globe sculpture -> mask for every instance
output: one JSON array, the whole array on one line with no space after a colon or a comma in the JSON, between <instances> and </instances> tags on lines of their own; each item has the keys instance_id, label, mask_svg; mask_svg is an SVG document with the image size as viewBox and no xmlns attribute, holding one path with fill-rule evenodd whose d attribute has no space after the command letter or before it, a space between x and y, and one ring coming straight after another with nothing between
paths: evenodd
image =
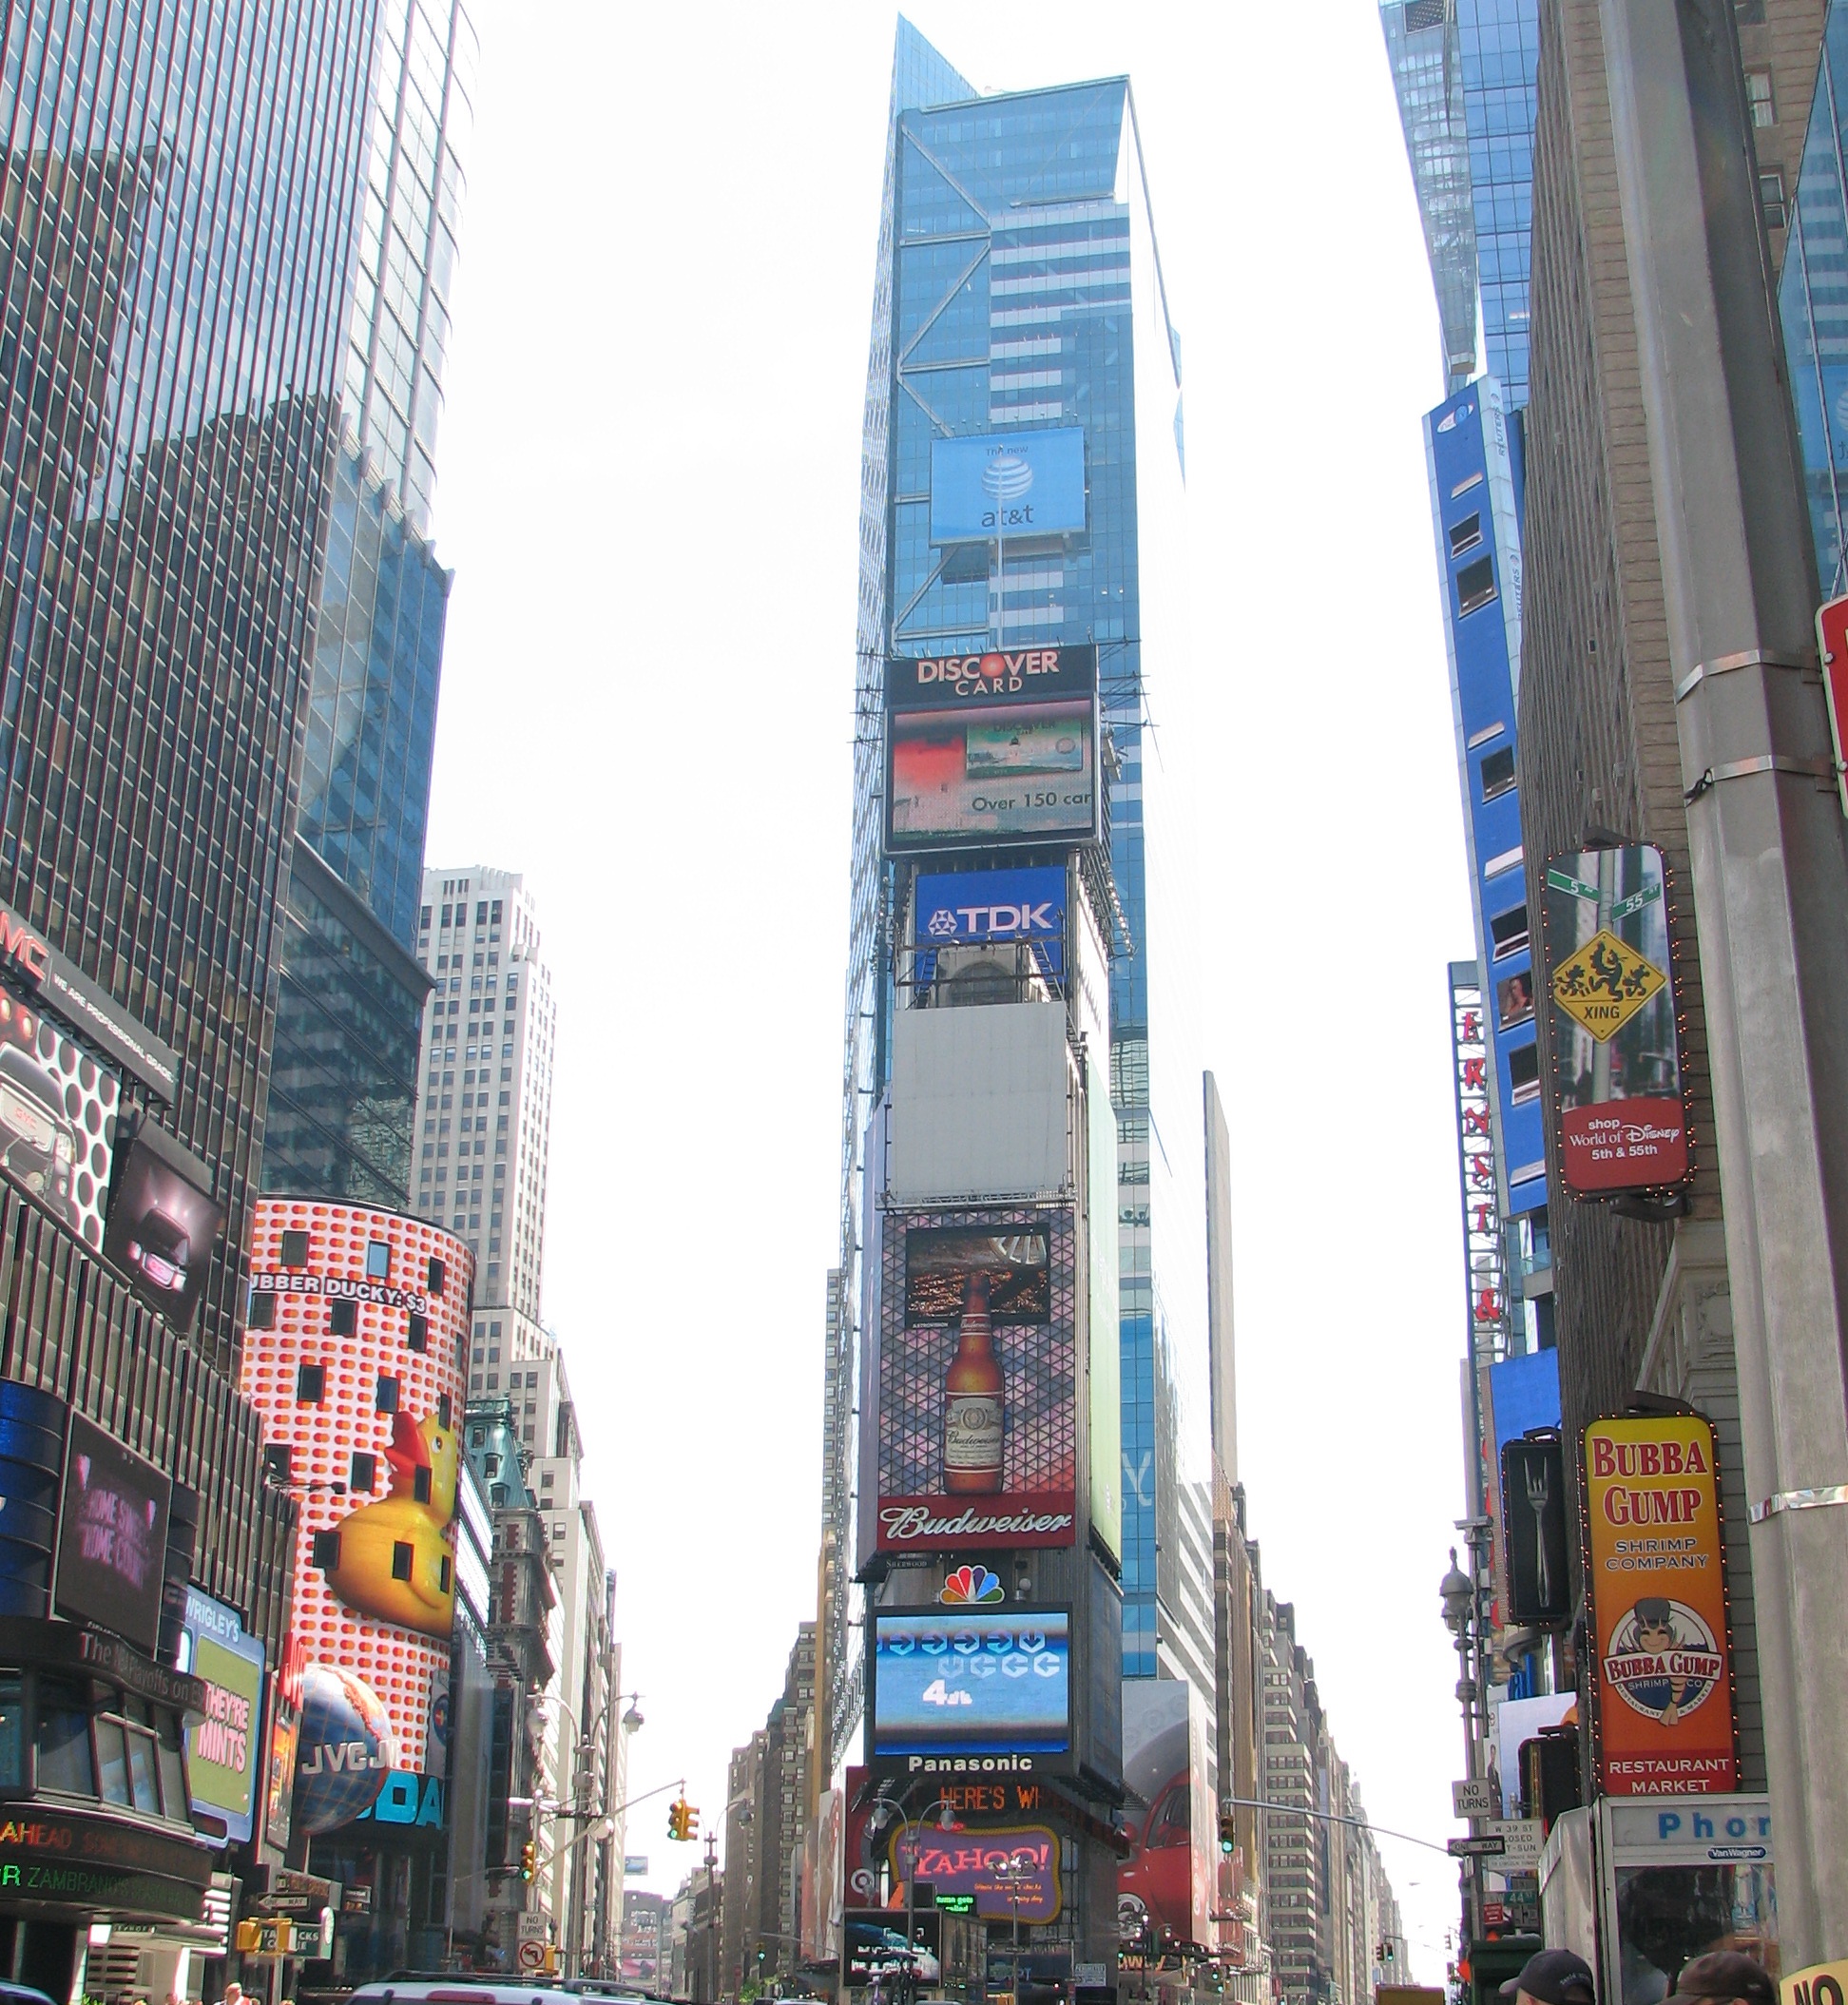
<instances>
[{"instance_id":1,"label":"globe sculpture","mask_svg":"<svg viewBox=\"0 0 1848 2005\"><path fill-rule=\"evenodd\" d=\"M298 1758L294 1817L296 1827L315 1836L344 1826L369 1810L396 1762L395 1739L382 1703L360 1677L342 1668L313 1664L305 1670Z\"/></svg>"}]
</instances>

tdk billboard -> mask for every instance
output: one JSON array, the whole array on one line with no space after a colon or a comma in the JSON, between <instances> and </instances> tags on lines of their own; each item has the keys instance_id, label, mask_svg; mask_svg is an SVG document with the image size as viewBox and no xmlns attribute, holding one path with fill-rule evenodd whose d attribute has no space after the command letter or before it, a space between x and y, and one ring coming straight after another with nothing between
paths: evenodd
<instances>
[{"instance_id":1,"label":"tdk billboard","mask_svg":"<svg viewBox=\"0 0 1848 2005\"><path fill-rule=\"evenodd\" d=\"M1534 1021L1534 980L1516 766L1516 711L1521 643L1521 554L1509 428L1498 382L1487 376L1473 383L1426 415L1426 443L1440 573L1445 581L1445 622L1478 945L1492 1045L1510 1213L1526 1213L1546 1204L1542 1098Z\"/></svg>"},{"instance_id":2,"label":"tdk billboard","mask_svg":"<svg viewBox=\"0 0 1848 2005\"><path fill-rule=\"evenodd\" d=\"M1081 427L932 440L931 540L934 545L1079 532L1086 528L1085 434Z\"/></svg>"}]
</instances>

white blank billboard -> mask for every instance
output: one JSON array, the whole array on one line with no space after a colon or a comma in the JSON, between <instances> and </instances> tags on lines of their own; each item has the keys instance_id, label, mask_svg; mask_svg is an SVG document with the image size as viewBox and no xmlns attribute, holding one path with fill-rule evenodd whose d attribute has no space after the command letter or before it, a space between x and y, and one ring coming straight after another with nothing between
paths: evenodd
<instances>
[{"instance_id":1,"label":"white blank billboard","mask_svg":"<svg viewBox=\"0 0 1848 2005\"><path fill-rule=\"evenodd\" d=\"M1069 1098L1065 1003L1055 1001L959 1008L900 1010L895 1021L889 1128L888 1186L892 1201L898 1204L1053 1194L1066 1188L1068 1177L1068 1131Z\"/></svg>"}]
</instances>

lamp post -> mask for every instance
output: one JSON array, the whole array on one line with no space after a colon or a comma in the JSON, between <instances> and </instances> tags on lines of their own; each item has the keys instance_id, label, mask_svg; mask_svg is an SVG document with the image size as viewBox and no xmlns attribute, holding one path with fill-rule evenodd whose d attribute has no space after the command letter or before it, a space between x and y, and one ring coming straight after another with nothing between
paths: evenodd
<instances>
[{"instance_id":1,"label":"lamp post","mask_svg":"<svg viewBox=\"0 0 1848 2005\"><path fill-rule=\"evenodd\" d=\"M1458 1565L1456 1549L1451 1549L1451 1565L1439 1588L1444 1621L1452 1632L1458 1657L1459 1672L1455 1692L1462 1709L1465 1733L1465 1779L1483 1780L1484 1735L1479 1730L1487 1636L1480 1584L1480 1549L1486 1545L1490 1528L1487 1520L1473 1519L1462 1522L1472 1564L1467 1575ZM1481 1938L1481 1885L1479 1861L1466 1860L1461 1873L1466 1890L1466 1919L1472 1945ZM1479 1831L1481 1820L1474 1816L1469 1820L1473 1833Z\"/></svg>"},{"instance_id":2,"label":"lamp post","mask_svg":"<svg viewBox=\"0 0 1848 2005\"><path fill-rule=\"evenodd\" d=\"M1012 2005L1020 2005L1019 1966L1019 1902L1021 1889L1031 1870L1033 1862L1027 1853L1016 1851L995 1873L996 1878L1004 1882L1009 1893L1012 1922L1012 1941L1011 1957L1011 1994Z\"/></svg>"},{"instance_id":3,"label":"lamp post","mask_svg":"<svg viewBox=\"0 0 1848 2005\"><path fill-rule=\"evenodd\" d=\"M905 1871L906 1899L906 1951L905 1980L908 1995L915 1995L915 1957L914 1902L918 1864L915 1834L933 1825L945 1830L959 1829L950 1803L942 1800L915 1821L905 1815L899 1801L880 1797L878 1803L896 1815L901 1825L900 1860L902 1864L905 1844L910 1843L911 1857Z\"/></svg>"},{"instance_id":4,"label":"lamp post","mask_svg":"<svg viewBox=\"0 0 1848 2005\"><path fill-rule=\"evenodd\" d=\"M605 1808L585 1808L587 1754L595 1755L597 1744L584 1733L576 1710L556 1693L533 1693L528 1702L532 1710L553 1707L569 1721L574 1737L568 1811L557 1801L549 1806L553 1817L565 1816L581 1822L606 1818ZM565 1920L566 1976L574 1978L581 1976L584 1895L582 1877L587 1860L584 1855L572 1860L566 1891L567 1910ZM610 1706L626 1697L630 1703L620 1723L626 1733L638 1731L645 1723L637 1706L640 1693L619 1693L610 1702ZM613 1818L607 1818L597 1842L607 1844L614 1833ZM569 1850L580 1851L588 1830L582 1832ZM533 1810L535 1832L540 1803L535 1796ZM602 1878L607 1879L607 1860Z\"/></svg>"}]
</instances>

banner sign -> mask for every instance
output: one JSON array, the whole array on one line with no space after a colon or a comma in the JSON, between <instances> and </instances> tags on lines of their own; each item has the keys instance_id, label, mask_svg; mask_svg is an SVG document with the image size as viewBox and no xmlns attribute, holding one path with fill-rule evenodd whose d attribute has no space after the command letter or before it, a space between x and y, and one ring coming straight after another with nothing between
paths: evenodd
<instances>
[{"instance_id":1,"label":"banner sign","mask_svg":"<svg viewBox=\"0 0 1848 2005\"><path fill-rule=\"evenodd\" d=\"M1566 1186L1576 1197L1664 1189L1688 1176L1690 1161L1678 1040L1666 882L1661 852L1651 844L1634 844L1555 856L1547 865L1544 920L1561 1167Z\"/></svg>"},{"instance_id":2,"label":"banner sign","mask_svg":"<svg viewBox=\"0 0 1848 2005\"><path fill-rule=\"evenodd\" d=\"M1603 1792L1614 1796L1725 1793L1740 1786L1714 1431L1704 1416L1668 1415L1595 1420L1586 1429L1584 1494L1588 1587L1590 1606L1596 1758Z\"/></svg>"}]
</instances>

